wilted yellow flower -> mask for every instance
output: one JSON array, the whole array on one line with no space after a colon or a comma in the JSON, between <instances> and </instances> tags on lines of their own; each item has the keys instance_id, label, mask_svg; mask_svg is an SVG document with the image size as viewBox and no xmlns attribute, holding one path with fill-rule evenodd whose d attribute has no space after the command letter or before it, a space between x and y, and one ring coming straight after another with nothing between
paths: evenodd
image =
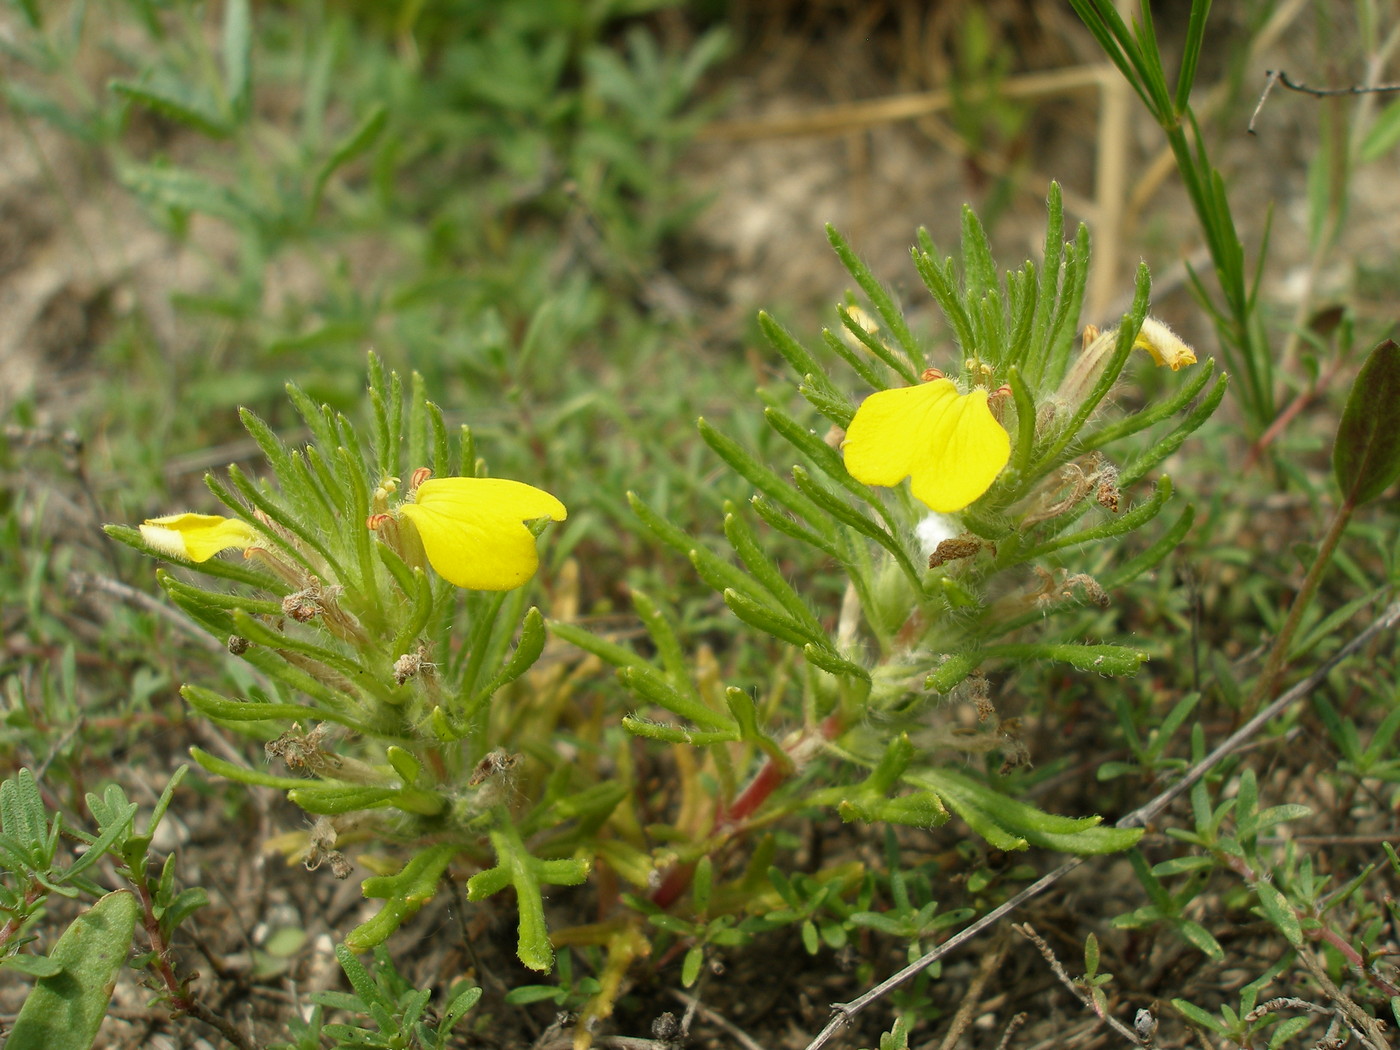
<instances>
[{"instance_id":1,"label":"wilted yellow flower","mask_svg":"<svg viewBox=\"0 0 1400 1050\"><path fill-rule=\"evenodd\" d=\"M413 524L431 567L442 577L458 587L475 590L509 590L525 584L539 568L535 537L524 522L545 518L563 522L568 510L557 498L542 490L520 482L501 479L458 477L426 480L417 486L412 501L401 504L397 512Z\"/></svg>"},{"instance_id":2,"label":"wilted yellow flower","mask_svg":"<svg viewBox=\"0 0 1400 1050\"><path fill-rule=\"evenodd\" d=\"M1173 371L1179 370L1182 366L1195 364L1197 359L1193 349L1182 341L1167 325L1148 316L1143 322L1142 326L1134 342L1134 348L1146 350L1150 354L1157 365L1168 367Z\"/></svg>"},{"instance_id":3,"label":"wilted yellow flower","mask_svg":"<svg viewBox=\"0 0 1400 1050\"><path fill-rule=\"evenodd\" d=\"M988 408L988 391L980 388L962 396L950 379L940 378L920 385L873 393L862 402L848 428L843 446L846 468L855 479L870 485L894 486L909 476L913 495L937 513L960 511L984 494L1009 461L1010 437Z\"/></svg>"},{"instance_id":4,"label":"wilted yellow flower","mask_svg":"<svg viewBox=\"0 0 1400 1050\"><path fill-rule=\"evenodd\" d=\"M1084 400L1095 386L1114 351L1119 332L1117 328L1101 332L1096 326L1087 325L1083 334L1083 349L1061 383L1055 398L1061 403L1076 406ZM1143 322L1134 340L1133 348L1146 351L1159 367L1165 366L1175 371L1197 362L1193 349L1182 341L1167 325L1149 316Z\"/></svg>"},{"instance_id":5,"label":"wilted yellow flower","mask_svg":"<svg viewBox=\"0 0 1400 1050\"><path fill-rule=\"evenodd\" d=\"M145 520L139 529L142 537L150 547L164 554L182 558L195 562L202 562L227 549L245 549L262 541L263 537L251 526L240 519L211 515L186 513Z\"/></svg>"}]
</instances>

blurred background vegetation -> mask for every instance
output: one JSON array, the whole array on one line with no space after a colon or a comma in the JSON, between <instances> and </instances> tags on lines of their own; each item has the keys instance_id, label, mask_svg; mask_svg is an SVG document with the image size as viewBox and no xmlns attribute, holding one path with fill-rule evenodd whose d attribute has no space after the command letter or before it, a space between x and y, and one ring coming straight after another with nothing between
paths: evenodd
<instances>
[{"instance_id":1,"label":"blurred background vegetation","mask_svg":"<svg viewBox=\"0 0 1400 1050\"><path fill-rule=\"evenodd\" d=\"M50 807L84 821L83 794L112 779L149 807L192 743L257 764L256 752L189 716L175 689L193 679L237 689L236 670L156 598L150 566L105 540L99 526L204 504L203 472L257 457L236 416L245 405L296 439L285 383L359 417L368 349L396 370L417 370L451 423L469 422L496 475L527 478L568 501L570 520L546 548L541 605L625 638L638 632L627 594L641 587L676 610L687 646L710 650L738 683L772 655L737 644L725 605L635 525L628 489L693 536L721 534L724 501L749 495L695 435L701 415L760 452L781 454L751 395L783 371L752 320L760 306L809 336L850 287L822 232L832 222L902 301L921 340L947 348L906 257L915 226L950 244L969 201L1007 261L1039 251L1048 180L1063 183L1068 215L1091 226L1095 255L1084 321L1110 325L1127 305L1138 259L1154 271L1153 310L1208 357L1222 344L1209 310L1216 270L1164 135L1069 7L1044 0L913 2L690 0L429 0L254 3L241 23L235 5L143 0L87 4L11 0L0 12L0 396L6 425L0 440L0 772L35 769ZM1267 375L1237 386L1216 418L1169 466L1197 509L1195 528L1170 563L1108 611L1086 611L1082 632L1134 636L1155 655L1151 670L1126 686L1031 667L998 684L998 710L1017 719L1034 764L1021 786L1054 806L1115 816L1132 808L1193 755L1180 701L1214 740L1242 720L1262 643L1278 630L1325 528L1331 440L1352 375L1398 314L1400 216L1393 199L1400 102L1385 94L1318 98L1276 89L1245 134L1269 68L1327 87L1397 81L1395 13L1366 0L1251 0L1214 10L1190 100L1238 229L1252 326L1235 350ZM182 948L232 1015L288 1024L287 980L328 987L339 973L326 947L358 908L356 886L334 886L257 852L299 814L194 775L184 781L165 828L187 884L206 886L213 901ZM1268 731L1256 769L1261 793L1311 806L1307 851L1342 880L1374 861L1396 818L1394 643L1385 639L1317 707L1294 709ZM770 1046L801 1046L831 1000L848 998L903 957L898 935L873 946L824 933L778 946L801 961L748 1016L733 1002L765 964L735 959L706 978L730 1015ZM1357 516L1289 657L1303 669L1330 655L1391 598L1400 567L1393 498ZM835 825L786 828L785 847L814 871L823 852L916 873L891 890L915 910L950 879L977 895L1008 869L954 835L857 840ZM1193 976L1199 944L1118 930L1103 948L1128 1003L1219 995L1227 962L1272 965L1283 950L1263 936ZM1037 925L1060 924L1065 954L1143 901L1127 864L1045 906ZM526 1045L587 992L588 960L562 952L559 984L499 1024L495 1045ZM490 921L440 913L455 947L405 963L421 988L476 964L455 953ZM110 1045L189 1045L135 990ZM643 1035L678 983L662 958L620 1017ZM1200 899L1217 942L1252 918L1203 879L1175 907ZM1182 49L1190 4L1152 4L1164 53ZM960 999L902 1001L932 1040ZM1131 407L1160 395L1165 379L1147 367L1116 395ZM1052 983L1029 955L996 995ZM839 924L815 893L795 895L813 932ZM1351 917L1382 945L1386 914L1377 906ZM793 577L821 579L821 561L784 564Z\"/></svg>"}]
</instances>

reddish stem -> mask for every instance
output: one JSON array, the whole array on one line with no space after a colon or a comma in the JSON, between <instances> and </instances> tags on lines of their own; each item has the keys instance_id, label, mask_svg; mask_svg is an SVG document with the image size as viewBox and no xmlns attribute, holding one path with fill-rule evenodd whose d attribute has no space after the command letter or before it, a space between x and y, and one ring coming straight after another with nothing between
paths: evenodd
<instances>
[{"instance_id":1,"label":"reddish stem","mask_svg":"<svg viewBox=\"0 0 1400 1050\"><path fill-rule=\"evenodd\" d=\"M741 828L794 772L796 764L790 756L810 746L813 734L807 733L786 749L782 761L770 756L756 775L728 807L721 804L717 807L709 838L727 836ZM651 902L662 908L669 908L689 888L695 869L695 862L673 864L651 895ZM834 712L821 723L818 732L821 741L833 739L842 729L844 721Z\"/></svg>"},{"instance_id":2,"label":"reddish stem","mask_svg":"<svg viewBox=\"0 0 1400 1050\"><path fill-rule=\"evenodd\" d=\"M1287 427L1316 397L1319 389L1327 388L1340 370L1342 362L1339 358L1317 383L1300 392L1294 399L1276 418L1250 449L1243 467L1245 473L1249 473L1261 458L1266 450L1283 432Z\"/></svg>"},{"instance_id":3,"label":"reddish stem","mask_svg":"<svg viewBox=\"0 0 1400 1050\"><path fill-rule=\"evenodd\" d=\"M36 880L30 883L26 890L23 905L17 908L13 917L0 926L0 949L4 948L13 937L18 934L23 925L22 916L26 914L31 906L47 894L47 890Z\"/></svg>"},{"instance_id":4,"label":"reddish stem","mask_svg":"<svg viewBox=\"0 0 1400 1050\"><path fill-rule=\"evenodd\" d=\"M233 1024L189 995L187 981L181 981L171 963L171 951L154 910L154 900L143 873L132 872L131 880L142 908L144 928L151 947L153 959L151 966L158 978L165 987L169 1003L176 1010L199 1020L220 1032L229 1043L240 1050L253 1050L252 1045Z\"/></svg>"},{"instance_id":5,"label":"reddish stem","mask_svg":"<svg viewBox=\"0 0 1400 1050\"><path fill-rule=\"evenodd\" d=\"M1320 921L1321 916L1311 915L1305 910L1296 906L1292 909L1301 923L1311 917L1319 920L1318 928L1303 931L1313 941L1323 941L1340 953L1354 971L1362 975L1387 995L1393 997L1400 994L1400 988L1384 979L1371 967L1367 966L1364 957L1346 938ZM1213 851L1218 859L1223 858L1227 867L1251 885L1259 881L1259 876L1244 858Z\"/></svg>"}]
</instances>

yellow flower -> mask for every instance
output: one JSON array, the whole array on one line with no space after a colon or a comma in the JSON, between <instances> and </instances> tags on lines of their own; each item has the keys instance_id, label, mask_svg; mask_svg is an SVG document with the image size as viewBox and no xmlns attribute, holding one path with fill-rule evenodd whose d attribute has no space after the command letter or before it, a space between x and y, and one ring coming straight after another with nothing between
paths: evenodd
<instances>
[{"instance_id":1,"label":"yellow flower","mask_svg":"<svg viewBox=\"0 0 1400 1050\"><path fill-rule=\"evenodd\" d=\"M399 506L398 511L414 525L432 569L452 584L466 589L499 591L517 588L529 580L539 567L535 536L523 522L544 518L562 522L568 514L564 505L551 494L523 483L501 479L459 477L427 480L417 486L413 500Z\"/></svg>"},{"instance_id":2,"label":"yellow flower","mask_svg":"<svg viewBox=\"0 0 1400 1050\"><path fill-rule=\"evenodd\" d=\"M1164 366L1176 371L1185 365L1195 364L1197 359L1193 349L1182 341L1167 325L1148 316L1143 322L1142 326L1134 342L1134 348L1146 350L1158 366Z\"/></svg>"},{"instance_id":3,"label":"yellow flower","mask_svg":"<svg viewBox=\"0 0 1400 1050\"><path fill-rule=\"evenodd\" d=\"M937 513L961 511L985 493L1005 466L1010 456L1010 438L988 409L988 391L980 388L961 396L952 380L942 378L916 386L873 393L860 405L847 431L843 446L846 468L855 479L870 485L893 486L909 476L913 495Z\"/></svg>"},{"instance_id":4,"label":"yellow flower","mask_svg":"<svg viewBox=\"0 0 1400 1050\"><path fill-rule=\"evenodd\" d=\"M164 554L182 558L195 562L202 562L227 549L245 549L262 541L263 537L251 526L242 520L215 515L186 513L145 520L140 527L140 533L150 547Z\"/></svg>"}]
</instances>

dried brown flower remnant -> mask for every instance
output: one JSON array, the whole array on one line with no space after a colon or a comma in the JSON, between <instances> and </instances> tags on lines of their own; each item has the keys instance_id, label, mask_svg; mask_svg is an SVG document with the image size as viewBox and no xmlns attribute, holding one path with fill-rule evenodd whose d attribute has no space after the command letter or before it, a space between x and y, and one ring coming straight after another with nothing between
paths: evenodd
<instances>
[{"instance_id":1,"label":"dried brown flower remnant","mask_svg":"<svg viewBox=\"0 0 1400 1050\"><path fill-rule=\"evenodd\" d=\"M995 556L995 545L967 533L940 541L929 558L928 568L936 568L952 561L974 556L984 548L990 548L991 553Z\"/></svg>"}]
</instances>

